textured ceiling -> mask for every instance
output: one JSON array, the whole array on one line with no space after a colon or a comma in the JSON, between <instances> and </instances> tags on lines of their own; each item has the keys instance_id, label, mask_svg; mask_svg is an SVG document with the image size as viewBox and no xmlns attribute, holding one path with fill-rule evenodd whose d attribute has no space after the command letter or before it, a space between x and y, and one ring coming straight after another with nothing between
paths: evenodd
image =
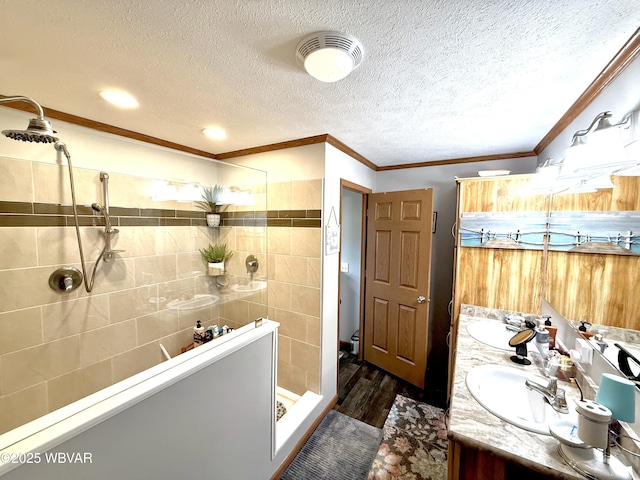
<instances>
[{"instance_id":1,"label":"textured ceiling","mask_svg":"<svg viewBox=\"0 0 640 480\"><path fill-rule=\"evenodd\" d=\"M44 106L213 153L221 153L328 133L379 166L383 166L532 150L640 25L638 0L484 0L321 0L111 0L0 0L0 95L30 95ZM334 84L322 84L305 73L295 62L295 46L305 36L319 30L340 30L356 36L364 47L364 63L347 78ZM121 111L104 103L96 92L107 87L127 90L139 99L139 109ZM199 130L211 124L227 129L228 139L215 142L204 137Z\"/></svg>"}]
</instances>

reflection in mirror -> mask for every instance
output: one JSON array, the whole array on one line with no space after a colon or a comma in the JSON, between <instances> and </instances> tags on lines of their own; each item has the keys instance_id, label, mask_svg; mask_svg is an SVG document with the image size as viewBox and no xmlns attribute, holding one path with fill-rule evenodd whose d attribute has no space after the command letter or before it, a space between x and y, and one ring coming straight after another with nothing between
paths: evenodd
<instances>
[{"instance_id":1,"label":"reflection in mirror","mask_svg":"<svg viewBox=\"0 0 640 480\"><path fill-rule=\"evenodd\" d=\"M633 381L639 386L640 376L638 368L640 365L640 353L636 350L628 346L626 347L619 343L614 344L618 349L618 353L617 358L618 362L618 366L623 373L627 376L627 378Z\"/></svg>"},{"instance_id":2,"label":"reflection in mirror","mask_svg":"<svg viewBox=\"0 0 640 480\"><path fill-rule=\"evenodd\" d=\"M607 361L623 375L630 380L635 381L640 387L640 331L614 327L606 325L594 324L586 326L586 331L580 331L580 322L572 321L568 323L587 340L589 344L601 357Z\"/></svg>"},{"instance_id":3,"label":"reflection in mirror","mask_svg":"<svg viewBox=\"0 0 640 480\"><path fill-rule=\"evenodd\" d=\"M619 368L617 343L640 349L640 335L637 331L640 327L640 297L637 293L636 281L640 276L640 242L635 232L640 232L640 199L637 194L640 190L640 177L613 175L611 179L616 188L581 194L553 195L551 205L550 230L574 234L573 238L561 247L559 237L551 232L547 254L544 298L565 318L571 321L576 329L582 320L588 322L589 344L622 373ZM592 238L605 236L605 241L594 242Z\"/></svg>"}]
</instances>

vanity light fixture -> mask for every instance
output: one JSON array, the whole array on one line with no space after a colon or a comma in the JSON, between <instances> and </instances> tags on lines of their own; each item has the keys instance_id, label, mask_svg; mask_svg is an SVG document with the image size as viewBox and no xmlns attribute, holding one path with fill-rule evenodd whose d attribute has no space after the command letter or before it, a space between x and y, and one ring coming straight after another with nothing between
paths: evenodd
<instances>
[{"instance_id":1,"label":"vanity light fixture","mask_svg":"<svg viewBox=\"0 0 640 480\"><path fill-rule=\"evenodd\" d=\"M611 112L607 111L597 115L587 129L576 132L573 136L571 146L566 150L559 178L571 178L575 176L588 176L592 178L595 176L608 175L622 168L626 168L636 164L627 154L624 149L622 134L622 130L629 127L630 115L625 116L618 124L612 124L609 120L612 116Z\"/></svg>"},{"instance_id":2,"label":"vanity light fixture","mask_svg":"<svg viewBox=\"0 0 640 480\"><path fill-rule=\"evenodd\" d=\"M308 73L319 81L329 83L338 81L349 75L353 70L359 66L363 58L363 48L360 42L353 36L335 31L321 31L307 36L300 41L296 49L296 58L299 64L303 66Z\"/></svg>"},{"instance_id":3,"label":"vanity light fixture","mask_svg":"<svg viewBox=\"0 0 640 480\"><path fill-rule=\"evenodd\" d=\"M118 90L103 90L98 93L104 100L118 107L123 108L135 108L139 106L138 101L130 94L126 92Z\"/></svg>"},{"instance_id":4,"label":"vanity light fixture","mask_svg":"<svg viewBox=\"0 0 640 480\"><path fill-rule=\"evenodd\" d=\"M611 112L607 111L598 114L587 128L574 133L570 146L565 150L564 157L559 163L550 158L537 168L532 187L536 191L579 193L605 188L614 188L609 176L620 171L622 175L640 174L640 170L636 168L640 163L640 159L633 155L631 149L626 148L625 143L629 143L628 132L634 136L634 120L639 116L637 111L628 114L618 123L612 124L610 120L612 116ZM637 139L632 137L631 143Z\"/></svg>"},{"instance_id":5,"label":"vanity light fixture","mask_svg":"<svg viewBox=\"0 0 640 480\"><path fill-rule=\"evenodd\" d=\"M560 172L561 162L556 161L553 157L549 157L544 162L544 163L538 166L530 184L530 193L537 194L543 194L554 193L560 190L563 190L569 187L561 188L557 179Z\"/></svg>"},{"instance_id":6,"label":"vanity light fixture","mask_svg":"<svg viewBox=\"0 0 640 480\"><path fill-rule=\"evenodd\" d=\"M222 140L226 139L227 136L225 130L221 128L217 127L207 127L202 130L202 133L206 136L214 140Z\"/></svg>"}]
</instances>

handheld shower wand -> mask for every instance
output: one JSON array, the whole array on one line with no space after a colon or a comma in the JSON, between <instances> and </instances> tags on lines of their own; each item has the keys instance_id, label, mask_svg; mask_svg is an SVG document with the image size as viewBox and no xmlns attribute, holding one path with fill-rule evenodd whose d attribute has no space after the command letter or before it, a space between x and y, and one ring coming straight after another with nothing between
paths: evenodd
<instances>
[{"instance_id":1,"label":"handheld shower wand","mask_svg":"<svg viewBox=\"0 0 640 480\"><path fill-rule=\"evenodd\" d=\"M106 248L106 243L96 261L92 273L91 278L89 281L86 271L85 261L80 231L77 210L77 204L75 194L75 188L74 184L72 163L70 154L65 143L59 140L55 142L54 147L57 151L63 153L67 160L71 190L73 214L80 258L85 289L87 293L90 293L93 289L96 271L101 259L103 258Z\"/></svg>"}]
</instances>

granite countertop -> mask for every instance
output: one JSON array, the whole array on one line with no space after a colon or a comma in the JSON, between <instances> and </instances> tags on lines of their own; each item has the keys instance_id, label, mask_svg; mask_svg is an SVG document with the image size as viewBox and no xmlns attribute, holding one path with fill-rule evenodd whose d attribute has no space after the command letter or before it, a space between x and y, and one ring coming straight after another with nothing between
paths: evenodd
<instances>
[{"instance_id":1,"label":"granite countertop","mask_svg":"<svg viewBox=\"0 0 640 480\"><path fill-rule=\"evenodd\" d=\"M584 477L576 472L562 460L558 452L559 442L555 438L527 431L500 419L481 406L472 396L467 388L465 381L466 374L473 368L480 365L498 364L525 370L534 375L542 375L535 364L528 366L519 366L508 358L516 352L497 349L476 340L467 331L467 325L471 322L492 320L501 321L495 318L480 317L460 313L459 320L454 379L449 415L449 438L468 447L490 452L507 461L525 466L538 472L560 479L569 479L584 480ZM558 380L558 387L565 389L569 408L573 410L574 400L579 400L580 396L578 389L567 382ZM529 357L536 355L532 351L536 347L529 347ZM522 408L530 408L527 404Z\"/></svg>"}]
</instances>

